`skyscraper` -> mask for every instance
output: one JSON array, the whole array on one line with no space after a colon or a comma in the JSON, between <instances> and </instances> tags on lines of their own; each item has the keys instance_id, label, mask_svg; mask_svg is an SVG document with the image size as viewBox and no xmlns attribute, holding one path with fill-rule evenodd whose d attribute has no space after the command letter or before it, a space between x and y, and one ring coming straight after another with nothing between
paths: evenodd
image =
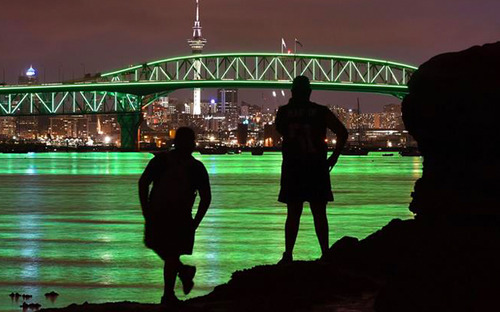
<instances>
[{"instance_id":1,"label":"skyscraper","mask_svg":"<svg viewBox=\"0 0 500 312\"><path fill-rule=\"evenodd\" d=\"M240 109L238 101L238 89L217 89L217 99L219 106L217 110L225 117L227 127L230 129L235 129L239 121L239 117Z\"/></svg>"},{"instance_id":2,"label":"skyscraper","mask_svg":"<svg viewBox=\"0 0 500 312\"><path fill-rule=\"evenodd\" d=\"M199 0L196 0L196 16L193 28L193 37L190 39L188 39L188 43L192 50L192 54L201 54L205 45L207 40L203 38L202 33L202 29L200 19L199 4ZM201 89L195 87L193 97L193 115L201 115ZM194 80L198 80L201 79L200 70L201 72L201 61L195 59L193 68L195 72L194 75Z\"/></svg>"}]
</instances>

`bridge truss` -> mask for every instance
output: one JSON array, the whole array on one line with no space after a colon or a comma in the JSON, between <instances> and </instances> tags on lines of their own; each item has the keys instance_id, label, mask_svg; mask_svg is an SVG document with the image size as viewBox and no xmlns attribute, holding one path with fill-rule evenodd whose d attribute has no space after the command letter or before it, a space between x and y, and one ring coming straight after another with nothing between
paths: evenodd
<instances>
[{"instance_id":1,"label":"bridge truss","mask_svg":"<svg viewBox=\"0 0 500 312\"><path fill-rule=\"evenodd\" d=\"M0 87L0 116L92 114L127 113L139 112L158 98L178 89L189 88L262 88L289 89L294 76L303 75L309 77L312 89L379 93L402 97L407 93L407 82L416 68L409 65L387 61L363 58L329 55L257 53L225 53L221 54L194 55L165 59L133 66L99 75L87 81L75 83L59 83L25 86L8 86ZM195 75L201 79L194 79Z\"/></svg>"}]
</instances>

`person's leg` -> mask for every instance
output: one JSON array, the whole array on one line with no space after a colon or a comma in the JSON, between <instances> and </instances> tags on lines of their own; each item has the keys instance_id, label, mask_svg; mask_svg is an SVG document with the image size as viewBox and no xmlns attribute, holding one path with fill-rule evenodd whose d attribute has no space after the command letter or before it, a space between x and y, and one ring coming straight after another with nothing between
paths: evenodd
<instances>
[{"instance_id":1,"label":"person's leg","mask_svg":"<svg viewBox=\"0 0 500 312\"><path fill-rule=\"evenodd\" d=\"M182 264L179 259L179 256L168 256L164 258L165 263L164 266L164 294L162 300L162 304L171 301L175 301L176 299L175 295L174 290L176 279L179 269Z\"/></svg>"},{"instance_id":2,"label":"person's leg","mask_svg":"<svg viewBox=\"0 0 500 312\"><path fill-rule=\"evenodd\" d=\"M316 233L321 249L323 255L325 255L328 250L329 246L329 229L327 217L326 213L326 209L327 203L325 202L311 202L310 205L313 216L315 229Z\"/></svg>"},{"instance_id":3,"label":"person's leg","mask_svg":"<svg viewBox=\"0 0 500 312\"><path fill-rule=\"evenodd\" d=\"M285 225L285 252L283 256L283 260L287 261L291 261L294 247L296 240L299 228L300 222L300 218L302 213L303 207L303 202L295 202L287 204L287 217Z\"/></svg>"},{"instance_id":4,"label":"person's leg","mask_svg":"<svg viewBox=\"0 0 500 312\"><path fill-rule=\"evenodd\" d=\"M194 281L193 280L196 273L196 267L194 266L189 265L185 265L180 262L180 266L178 271L178 275L182 283L183 287L183 291L185 295L189 294L192 289L194 285Z\"/></svg>"}]
</instances>

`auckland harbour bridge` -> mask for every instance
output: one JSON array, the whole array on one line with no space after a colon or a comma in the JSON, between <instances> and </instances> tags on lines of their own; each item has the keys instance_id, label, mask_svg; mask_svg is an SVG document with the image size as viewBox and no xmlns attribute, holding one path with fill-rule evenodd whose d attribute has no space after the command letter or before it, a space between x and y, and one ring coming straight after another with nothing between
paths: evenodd
<instances>
[{"instance_id":1,"label":"auckland harbour bridge","mask_svg":"<svg viewBox=\"0 0 500 312\"><path fill-rule=\"evenodd\" d=\"M78 82L64 83L49 83L37 85L8 85L0 87L0 116L78 115L91 114L117 114L122 131L122 149L134 150L137 146L138 129L142 116L141 111L159 98L179 89L214 88L258 88L289 89L294 77L301 75L309 77L313 89L320 90L366 92L391 95L401 98L408 92L407 82L417 68L410 65L383 60L347 56L327 55L271 53L221 53L217 54L196 54L154 61L96 75Z\"/></svg>"},{"instance_id":2,"label":"auckland harbour bridge","mask_svg":"<svg viewBox=\"0 0 500 312\"><path fill-rule=\"evenodd\" d=\"M179 89L194 89L193 100L193 115L200 115L201 88L257 88L290 89L294 76L305 75L310 79L312 88L318 90L346 91L378 93L391 95L401 98L408 92L407 83L412 74L417 68L413 66L390 61L356 57L332 55L269 53L231 53L203 54L203 49L207 41L202 35L199 0L196 0L196 11L192 38L187 40L192 51L191 55L164 59L136 65L86 78L75 82L48 83L37 85L9 85L0 87L0 116L80 115L91 114L116 114L121 128L121 145L123 150L138 150L139 125L142 119L142 110L153 103L159 98Z\"/></svg>"}]
</instances>

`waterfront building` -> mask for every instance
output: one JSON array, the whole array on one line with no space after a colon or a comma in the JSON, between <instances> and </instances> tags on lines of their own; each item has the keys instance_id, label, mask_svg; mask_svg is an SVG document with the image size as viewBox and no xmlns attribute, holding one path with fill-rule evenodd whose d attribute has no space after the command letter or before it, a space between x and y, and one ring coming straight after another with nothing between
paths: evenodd
<instances>
[{"instance_id":1,"label":"waterfront building","mask_svg":"<svg viewBox=\"0 0 500 312\"><path fill-rule=\"evenodd\" d=\"M87 139L89 136L89 118L83 115L81 116L53 117L49 118L49 122L48 133L53 139L70 138L74 138Z\"/></svg>"},{"instance_id":2,"label":"waterfront building","mask_svg":"<svg viewBox=\"0 0 500 312\"><path fill-rule=\"evenodd\" d=\"M149 128L156 130L168 130L169 116L170 118L168 99L165 101L159 101L155 102L148 107L148 112L144 118L145 122Z\"/></svg>"},{"instance_id":3,"label":"waterfront building","mask_svg":"<svg viewBox=\"0 0 500 312\"><path fill-rule=\"evenodd\" d=\"M9 139L15 136L16 132L16 118L14 117L0 117L0 139L5 140L5 139Z\"/></svg>"},{"instance_id":4,"label":"waterfront building","mask_svg":"<svg viewBox=\"0 0 500 312\"><path fill-rule=\"evenodd\" d=\"M330 105L329 108L338 118L343 124L346 124L348 114L348 110L346 108L335 105Z\"/></svg>"},{"instance_id":5,"label":"waterfront building","mask_svg":"<svg viewBox=\"0 0 500 312\"><path fill-rule=\"evenodd\" d=\"M402 120L401 105L399 104L388 104L383 106L383 115L382 128L389 129L396 129L400 130L404 129L404 124Z\"/></svg>"},{"instance_id":6,"label":"waterfront building","mask_svg":"<svg viewBox=\"0 0 500 312\"><path fill-rule=\"evenodd\" d=\"M21 117L17 117L17 121L16 134L19 139L24 140L33 140L37 138L38 136L38 119L37 117L27 116L19 116Z\"/></svg>"},{"instance_id":7,"label":"waterfront building","mask_svg":"<svg viewBox=\"0 0 500 312\"><path fill-rule=\"evenodd\" d=\"M117 138L120 134L120 126L117 119L117 116L113 114L114 115L101 115L97 117L99 117L100 125L100 134L105 136L106 135L110 135L117 136Z\"/></svg>"}]
</instances>

